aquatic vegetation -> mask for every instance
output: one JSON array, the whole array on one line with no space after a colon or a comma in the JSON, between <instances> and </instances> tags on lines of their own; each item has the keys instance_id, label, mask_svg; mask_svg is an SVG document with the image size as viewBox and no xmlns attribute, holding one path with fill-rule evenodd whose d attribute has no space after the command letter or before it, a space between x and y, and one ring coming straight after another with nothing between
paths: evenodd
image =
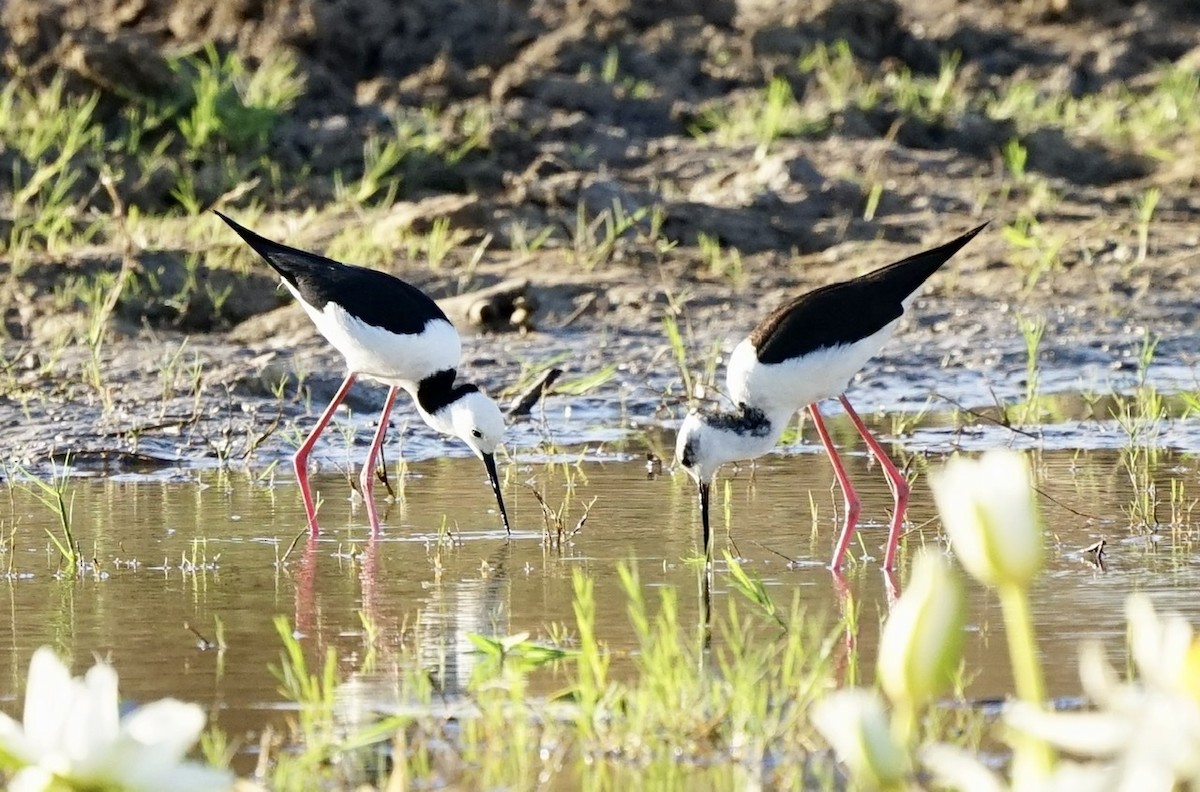
<instances>
[{"instance_id":1,"label":"aquatic vegetation","mask_svg":"<svg viewBox=\"0 0 1200 792\"><path fill-rule=\"evenodd\" d=\"M1005 722L1013 728L1032 735L1069 754L1109 761L1106 788L1121 788L1125 785L1164 789L1200 783L1200 642L1189 623L1178 614L1158 615L1147 594L1132 594L1126 602L1131 654L1138 677L1121 682L1098 641L1090 641L1081 646L1080 673L1084 690L1098 708L1096 712L1049 713L1017 703L1005 714Z\"/></svg>"},{"instance_id":2,"label":"aquatic vegetation","mask_svg":"<svg viewBox=\"0 0 1200 792\"><path fill-rule=\"evenodd\" d=\"M47 508L54 512L58 519L58 534L47 527L45 531L48 538L59 554L67 574L73 574L78 570L82 558L73 529L73 496L70 489L70 461L69 456L60 468L51 461L50 477L47 481L18 468L17 472L28 482L25 486L30 493Z\"/></svg>"},{"instance_id":3,"label":"aquatic vegetation","mask_svg":"<svg viewBox=\"0 0 1200 792\"><path fill-rule=\"evenodd\" d=\"M1004 723L1016 733L1031 736L1068 755L1091 761L1061 762L1052 774L1037 779L1033 785L1011 788L1093 790L1194 788L1200 781L1200 644L1190 624L1178 614L1159 615L1145 594L1132 594L1126 602L1131 652L1138 675L1122 682L1106 658L1102 644L1091 640L1081 646L1080 675L1084 690L1098 709L1084 712L1047 712L1022 701L1005 708ZM996 773L967 752L945 745L922 748L921 759L941 784L961 790L1005 790L1005 784Z\"/></svg>"},{"instance_id":4,"label":"aquatic vegetation","mask_svg":"<svg viewBox=\"0 0 1200 792\"><path fill-rule=\"evenodd\" d=\"M206 718L199 706L169 699L151 702L122 717L119 707L117 671L100 661L81 678L74 678L52 649L43 646L32 656L26 688L23 724L0 712L0 769L11 772L7 788L19 792L78 790L113 790L139 792L224 790L232 787L232 775L222 770L184 761L185 754L198 740Z\"/></svg>"},{"instance_id":5,"label":"aquatic vegetation","mask_svg":"<svg viewBox=\"0 0 1200 792\"><path fill-rule=\"evenodd\" d=\"M811 716L815 726L850 770L852 778L865 788L893 789L899 787L912 772L912 763L909 753L893 731L882 699L876 691L859 688L847 688L833 693L816 703Z\"/></svg>"},{"instance_id":6,"label":"aquatic vegetation","mask_svg":"<svg viewBox=\"0 0 1200 792\"><path fill-rule=\"evenodd\" d=\"M1045 698L1043 678L1034 635L1028 589L1044 564L1044 540L1027 463L1021 455L1002 448L985 452L977 461L955 456L940 473L930 478L934 499L957 556L967 572L983 584L995 589L1000 600L1017 694L1029 707L1042 707ZM1015 745L1013 779L1021 784L1046 773L1053 767L1054 757L1040 740L1025 737Z\"/></svg>"},{"instance_id":7,"label":"aquatic vegetation","mask_svg":"<svg viewBox=\"0 0 1200 792\"><path fill-rule=\"evenodd\" d=\"M1096 711L1047 712L1028 605L1028 589L1042 566L1042 536L1027 465L1016 452L992 450L977 460L953 459L931 481L942 519L966 571L999 593L1018 698L1003 708L1003 739L1013 747L1010 788L1096 790L1122 788L1172 789L1200 782L1200 644L1188 622L1175 614L1160 618L1145 594L1131 594L1126 604L1131 653L1139 679L1122 682L1108 662L1100 642L1089 641L1081 648L1080 673L1084 690ZM927 708L938 691L948 685L945 660L956 661L957 629L945 600L962 600L953 583L938 579L937 565L922 557L914 569L914 581L892 611L881 646L879 680L894 708L891 715L875 692L853 688L832 693L814 707L813 719L860 787L899 788L907 784L916 765L926 768L940 786L964 790L1005 790L1006 780L964 746L951 743L952 734L932 734L921 745L905 709L914 704ZM922 632L916 613L936 608L946 616L940 629ZM907 663L906 645L924 646L926 662L914 666ZM913 676L913 671L943 670L935 676ZM1082 761L1061 761L1060 754L1068 755Z\"/></svg>"},{"instance_id":8,"label":"aquatic vegetation","mask_svg":"<svg viewBox=\"0 0 1200 792\"><path fill-rule=\"evenodd\" d=\"M985 584L994 587L1027 587L1042 567L1044 552L1042 531L1032 495L1031 481L1027 464L1018 453L994 449L975 459L957 456L949 460L944 468L931 477L930 484L938 510L958 560L971 575Z\"/></svg>"},{"instance_id":9,"label":"aquatic vegetation","mask_svg":"<svg viewBox=\"0 0 1200 792\"><path fill-rule=\"evenodd\" d=\"M880 641L877 673L880 686L897 708L897 729L905 740L910 740L915 730L917 713L931 704L950 687L958 671L963 649L963 629L965 621L965 592L956 574L944 558L927 550L916 557L907 589L892 608L886 621Z\"/></svg>"}]
</instances>

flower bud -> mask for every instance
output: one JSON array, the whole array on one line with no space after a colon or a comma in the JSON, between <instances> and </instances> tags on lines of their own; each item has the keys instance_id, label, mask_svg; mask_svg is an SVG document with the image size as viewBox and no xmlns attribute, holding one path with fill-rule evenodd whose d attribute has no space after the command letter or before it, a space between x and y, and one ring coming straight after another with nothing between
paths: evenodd
<instances>
[{"instance_id":1,"label":"flower bud","mask_svg":"<svg viewBox=\"0 0 1200 792\"><path fill-rule=\"evenodd\" d=\"M1029 469L1023 457L1014 451L998 449L988 451L975 460L959 456L952 457L941 471L930 476L930 484L938 510L956 555L964 568L979 581L991 586L1015 586L1025 590L1041 568L1043 559L1043 539L1035 507Z\"/></svg>"},{"instance_id":2,"label":"flower bud","mask_svg":"<svg viewBox=\"0 0 1200 792\"><path fill-rule=\"evenodd\" d=\"M965 611L963 586L946 559L928 551L916 556L908 586L889 614L881 635L877 668L879 684L892 702L915 708L929 704L948 687L958 669L962 654Z\"/></svg>"},{"instance_id":3,"label":"flower bud","mask_svg":"<svg viewBox=\"0 0 1200 792\"><path fill-rule=\"evenodd\" d=\"M855 784L864 788L887 788L897 786L910 771L910 761L906 752L892 733L882 701L875 691L858 688L848 688L833 692L813 705L810 716L812 723L833 748L838 757L847 767Z\"/></svg>"}]
</instances>

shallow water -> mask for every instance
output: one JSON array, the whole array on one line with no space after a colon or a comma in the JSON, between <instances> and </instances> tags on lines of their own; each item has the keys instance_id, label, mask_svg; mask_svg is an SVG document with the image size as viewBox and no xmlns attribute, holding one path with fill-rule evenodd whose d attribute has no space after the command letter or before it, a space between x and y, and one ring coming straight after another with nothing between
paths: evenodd
<instances>
[{"instance_id":1,"label":"shallow water","mask_svg":"<svg viewBox=\"0 0 1200 792\"><path fill-rule=\"evenodd\" d=\"M76 478L71 485L77 539L96 568L73 582L60 576L42 529L56 527L56 517L20 486L6 486L3 565L10 573L0 592L0 607L11 615L0 628L0 704L15 714L29 656L38 645L52 644L81 671L95 655L110 657L120 673L123 695L135 701L170 695L203 703L216 723L253 746L256 732L286 716L269 666L278 662L282 646L272 621L286 615L314 659L335 646L343 674L358 668L367 644L361 611L378 628L383 648L416 645L440 689L453 694L477 661L468 633L545 635L553 623L572 624L571 573L580 568L595 580L598 636L617 651L634 641L616 571L618 563L633 560L644 588L675 587L684 624L702 618L694 557L699 543L693 484L682 473L648 476L644 453L669 454L670 432L646 432L604 450L520 455L504 462L505 494L516 533L506 540L481 463L461 456L409 463L400 502L382 510L384 532L371 543L362 504L353 502L332 451L314 485L324 496L319 540L306 542L302 505L289 469L227 473L167 470L148 477ZM1157 602L1200 621L1200 602L1192 594L1200 579L1188 509L1195 489L1196 460L1173 451L1131 454L1113 448L1048 450L1035 454L1049 553L1034 605L1050 695L1077 695L1076 656L1080 639L1102 638L1118 660L1124 648L1123 601L1131 590L1149 590ZM880 617L888 609L889 583L878 567L891 500L882 473L860 450L847 423L831 422L864 502L861 538L842 588L825 568L838 530L840 502L829 464L811 438L789 445L750 468L727 469L713 496L717 557L729 545L782 606L797 592L811 610L836 616L849 592L860 609L860 676L870 676ZM998 605L985 591L970 590L969 695L986 699L1012 690ZM906 549L895 579L903 581L913 549L940 542L924 477L914 487ZM565 522L573 527L586 503L596 498L583 530L559 551L544 547L542 513L527 483L539 488L553 509L568 500ZM940 464L937 421L928 421L904 445L921 453L899 460L919 469ZM1147 530L1129 504L1152 483L1160 501ZM1090 565L1081 550L1101 538L1109 541L1105 571ZM720 614L730 593L722 561L716 574L713 609ZM214 640L220 619L228 651L202 650L195 632ZM1175 500L1176 527L1172 527L1171 484L1185 489Z\"/></svg>"}]
</instances>

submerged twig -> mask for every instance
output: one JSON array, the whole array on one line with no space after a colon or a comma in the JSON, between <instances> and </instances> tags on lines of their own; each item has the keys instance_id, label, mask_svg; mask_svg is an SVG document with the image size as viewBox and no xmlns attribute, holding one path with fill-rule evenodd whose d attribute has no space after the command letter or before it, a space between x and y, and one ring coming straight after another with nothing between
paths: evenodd
<instances>
[{"instance_id":1,"label":"submerged twig","mask_svg":"<svg viewBox=\"0 0 1200 792\"><path fill-rule=\"evenodd\" d=\"M288 558L300 540L305 534L309 533L309 529L307 527L299 532L298 532L277 564L281 566L285 564Z\"/></svg>"},{"instance_id":2,"label":"submerged twig","mask_svg":"<svg viewBox=\"0 0 1200 792\"><path fill-rule=\"evenodd\" d=\"M567 502L565 500L557 511L550 507L542 494L534 485L528 483L524 485L532 492L542 511L545 526L546 542L550 547L561 547L564 540L572 538L581 532L588 518L592 507L598 498L594 497L583 506L583 512L573 529L566 531L563 520Z\"/></svg>"},{"instance_id":3,"label":"submerged twig","mask_svg":"<svg viewBox=\"0 0 1200 792\"><path fill-rule=\"evenodd\" d=\"M964 406L955 400L943 394L934 391L932 395L947 402L957 409L978 419L1007 429L1011 431L1036 440L1038 436L1036 433L1021 429L1013 425L1007 420L995 418L987 414ZM1002 407L999 403L997 398L997 406Z\"/></svg>"},{"instance_id":4,"label":"submerged twig","mask_svg":"<svg viewBox=\"0 0 1200 792\"><path fill-rule=\"evenodd\" d=\"M184 628L195 636L199 640L198 648L202 650L207 650L215 647L216 644L201 633L189 623L185 621Z\"/></svg>"}]
</instances>

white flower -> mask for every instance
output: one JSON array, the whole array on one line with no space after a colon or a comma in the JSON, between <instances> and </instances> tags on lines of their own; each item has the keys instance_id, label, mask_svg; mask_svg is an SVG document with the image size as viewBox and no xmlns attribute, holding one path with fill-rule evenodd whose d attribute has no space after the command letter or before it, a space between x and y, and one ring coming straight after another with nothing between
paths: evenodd
<instances>
[{"instance_id":1,"label":"white flower","mask_svg":"<svg viewBox=\"0 0 1200 792\"><path fill-rule=\"evenodd\" d=\"M904 748L892 733L882 700L875 691L857 688L848 688L833 692L813 705L810 717L814 726L833 748L838 757L849 769L853 780L862 788L886 788L898 785L910 771L910 760Z\"/></svg>"},{"instance_id":2,"label":"white flower","mask_svg":"<svg viewBox=\"0 0 1200 792\"><path fill-rule=\"evenodd\" d=\"M919 761L931 774L936 783L933 787L959 790L963 792L1007 792L1010 788L997 774L974 755L960 747L939 743L923 746L918 753ZM1015 784L1011 788L1015 792L1114 792L1106 767L1092 763L1060 762L1051 774L1027 783L1018 790Z\"/></svg>"},{"instance_id":3,"label":"white flower","mask_svg":"<svg viewBox=\"0 0 1200 792\"><path fill-rule=\"evenodd\" d=\"M965 614L964 593L959 579L945 559L925 551L917 556L907 588L889 613L880 639L877 670L879 684L894 704L906 703L912 707L924 706L942 693L952 680L961 660Z\"/></svg>"},{"instance_id":4,"label":"white flower","mask_svg":"<svg viewBox=\"0 0 1200 792\"><path fill-rule=\"evenodd\" d=\"M987 451L976 460L955 455L941 471L930 476L930 484L939 513L952 542L954 551L964 568L979 581L991 586L1010 585L1026 588L1042 567L1043 539L1035 506L1029 470L1024 458L1014 451L998 449Z\"/></svg>"},{"instance_id":5,"label":"white flower","mask_svg":"<svg viewBox=\"0 0 1200 792\"><path fill-rule=\"evenodd\" d=\"M1131 653L1141 682L1121 682L1097 642L1082 646L1080 668L1084 690L1099 709L1091 712L1047 713L1019 702L1005 712L1005 722L1017 730L1035 736L1068 753L1110 762L1108 790L1170 790L1185 785L1195 788L1200 784L1200 643L1186 619L1174 614L1161 619L1144 593L1129 596L1125 607L1130 630Z\"/></svg>"},{"instance_id":6,"label":"white flower","mask_svg":"<svg viewBox=\"0 0 1200 792\"><path fill-rule=\"evenodd\" d=\"M20 768L10 781L8 789L17 792L69 789L95 789L157 792L164 790L183 792L231 789L233 776L223 771L182 761L203 730L205 716L199 706L168 699L152 702L121 719L119 712L117 674L108 664L96 663L83 678L73 678L52 649L43 646L34 653L30 664L22 724L0 712L0 757L4 764Z\"/></svg>"}]
</instances>

